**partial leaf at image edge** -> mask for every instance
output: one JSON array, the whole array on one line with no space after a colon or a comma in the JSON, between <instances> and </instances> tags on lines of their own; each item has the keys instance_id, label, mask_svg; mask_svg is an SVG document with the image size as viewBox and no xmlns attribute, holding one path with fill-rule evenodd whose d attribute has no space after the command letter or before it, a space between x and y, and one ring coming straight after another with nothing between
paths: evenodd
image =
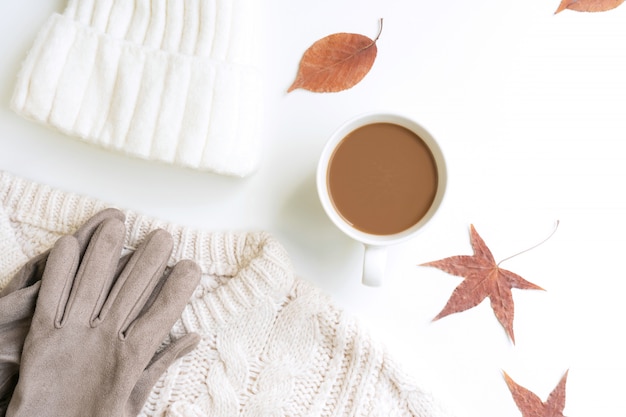
<instances>
[{"instance_id":1,"label":"partial leaf at image edge","mask_svg":"<svg viewBox=\"0 0 626 417\"><path fill-rule=\"evenodd\" d=\"M555 14L559 13L564 10L567 9L579 12L602 12L614 9L620 5L625 1L623 0L562 0L558 8L555 12Z\"/></svg>"},{"instance_id":2,"label":"partial leaf at image edge","mask_svg":"<svg viewBox=\"0 0 626 417\"><path fill-rule=\"evenodd\" d=\"M564 417L563 412L564 412L566 396L566 384L568 372L566 371L558 384L550 394L546 401L542 402L536 394L518 384L504 371L503 375L506 383L518 408L521 412L523 417Z\"/></svg>"}]
</instances>

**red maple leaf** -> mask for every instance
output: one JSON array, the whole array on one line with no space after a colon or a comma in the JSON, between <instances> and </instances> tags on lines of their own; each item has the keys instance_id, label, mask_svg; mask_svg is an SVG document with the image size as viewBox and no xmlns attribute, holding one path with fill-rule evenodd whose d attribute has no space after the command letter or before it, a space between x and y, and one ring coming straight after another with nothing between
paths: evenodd
<instances>
[{"instance_id":1,"label":"red maple leaf","mask_svg":"<svg viewBox=\"0 0 626 417\"><path fill-rule=\"evenodd\" d=\"M565 405L566 392L566 381L568 372L565 372L559 383L551 393L546 401L543 403L537 395L513 381L505 371L504 377L515 402L521 412L523 417L565 417L563 413Z\"/></svg>"},{"instance_id":2,"label":"red maple leaf","mask_svg":"<svg viewBox=\"0 0 626 417\"><path fill-rule=\"evenodd\" d=\"M471 244L474 252L473 256L454 256L436 261L421 264L421 266L429 266L437 268L454 275L464 277L463 281L456 287L443 310L432 320L437 320L451 314L464 311L478 305L486 298L490 299L492 310L514 344L515 342L513 329L514 307L511 288L524 289L533 289L542 290L542 288L525 280L520 276L510 271L503 269L496 263L490 250L471 224L470 235Z\"/></svg>"}]
</instances>

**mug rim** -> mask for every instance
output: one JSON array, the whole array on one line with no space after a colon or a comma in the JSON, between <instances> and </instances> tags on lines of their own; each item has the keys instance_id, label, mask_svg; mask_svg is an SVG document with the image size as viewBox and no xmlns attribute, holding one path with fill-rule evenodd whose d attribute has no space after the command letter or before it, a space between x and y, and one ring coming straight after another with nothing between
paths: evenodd
<instances>
[{"instance_id":1,"label":"mug rim","mask_svg":"<svg viewBox=\"0 0 626 417\"><path fill-rule=\"evenodd\" d=\"M348 120L334 130L324 146L318 162L316 177L318 196L326 213L331 220L340 230L353 239L367 245L378 246L400 243L413 237L421 232L439 210L446 194L448 178L446 162L441 148L430 132L414 119L399 113L385 112L371 112L358 115ZM438 184L436 193L430 207L424 216L412 226L400 232L392 234L381 235L364 232L352 226L338 213L333 204L328 187L327 172L331 158L337 146L348 134L361 127L375 123L392 123L403 127L418 135L423 142L427 145L434 158L438 176Z\"/></svg>"}]
</instances>

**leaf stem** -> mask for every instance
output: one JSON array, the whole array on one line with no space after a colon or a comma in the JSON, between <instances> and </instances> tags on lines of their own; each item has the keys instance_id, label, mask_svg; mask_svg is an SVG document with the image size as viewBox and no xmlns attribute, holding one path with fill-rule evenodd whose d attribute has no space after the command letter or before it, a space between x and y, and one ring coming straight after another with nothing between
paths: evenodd
<instances>
[{"instance_id":1,"label":"leaf stem","mask_svg":"<svg viewBox=\"0 0 626 417\"><path fill-rule=\"evenodd\" d=\"M379 30L377 35L373 41L373 43L376 43L380 36L382 32L383 28L383 18L380 18L379 21Z\"/></svg>"},{"instance_id":2,"label":"leaf stem","mask_svg":"<svg viewBox=\"0 0 626 417\"><path fill-rule=\"evenodd\" d=\"M544 243L548 240L554 235L558 228L559 224L559 220L557 220L553 230L552 231L548 236L538 243L531 247L517 253L506 258L505 258L498 262L497 266L500 266L500 264L517 256L536 248Z\"/></svg>"}]
</instances>

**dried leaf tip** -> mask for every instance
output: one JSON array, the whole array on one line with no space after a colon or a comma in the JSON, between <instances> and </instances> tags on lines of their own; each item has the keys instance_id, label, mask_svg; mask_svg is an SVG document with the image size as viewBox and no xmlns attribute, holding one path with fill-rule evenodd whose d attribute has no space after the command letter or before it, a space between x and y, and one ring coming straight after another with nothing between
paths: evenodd
<instances>
[{"instance_id":1,"label":"dried leaf tip","mask_svg":"<svg viewBox=\"0 0 626 417\"><path fill-rule=\"evenodd\" d=\"M570 5L571 4L577 1L578 0L562 0L557 9L554 13L555 15L561 12L569 7Z\"/></svg>"}]
</instances>

